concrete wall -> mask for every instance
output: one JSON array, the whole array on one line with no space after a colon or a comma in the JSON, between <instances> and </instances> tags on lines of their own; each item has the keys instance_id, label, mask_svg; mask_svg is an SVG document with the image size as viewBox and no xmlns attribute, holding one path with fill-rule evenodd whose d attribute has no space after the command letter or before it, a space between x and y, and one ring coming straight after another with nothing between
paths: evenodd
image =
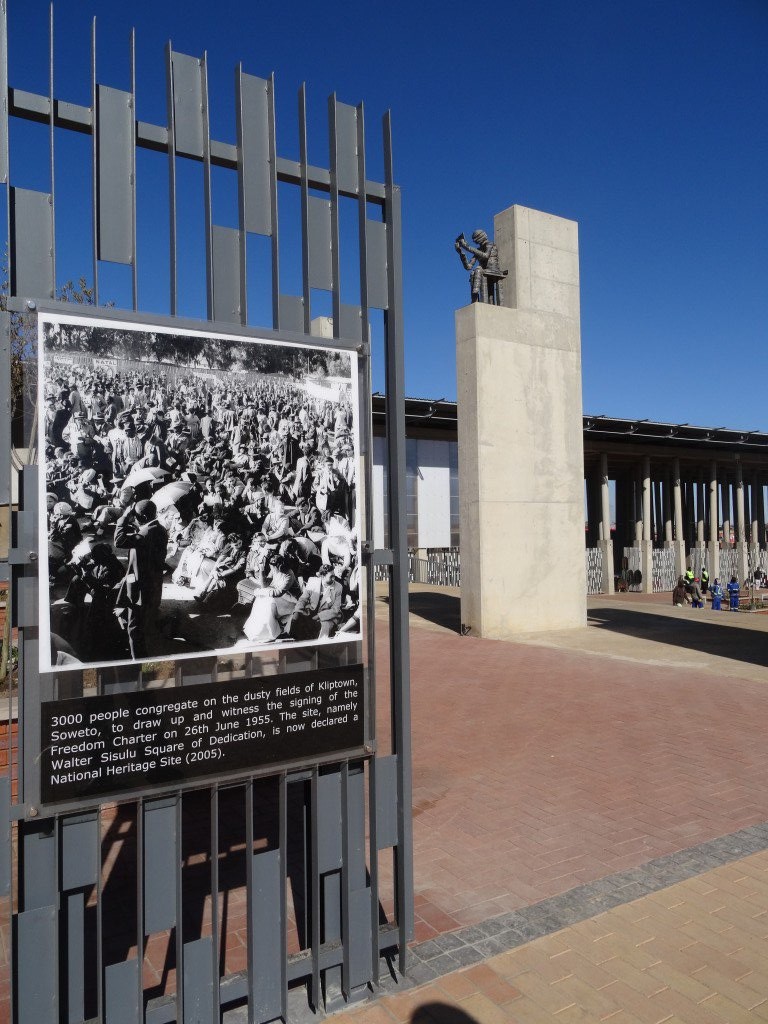
<instances>
[{"instance_id":1,"label":"concrete wall","mask_svg":"<svg viewBox=\"0 0 768 1024\"><path fill-rule=\"evenodd\" d=\"M495 236L502 265L509 270L500 308L477 302L456 312L462 587L462 622L476 635L507 639L519 632L582 626L586 621L584 538L583 454L577 225L571 221L516 206L495 217Z\"/></svg>"}]
</instances>

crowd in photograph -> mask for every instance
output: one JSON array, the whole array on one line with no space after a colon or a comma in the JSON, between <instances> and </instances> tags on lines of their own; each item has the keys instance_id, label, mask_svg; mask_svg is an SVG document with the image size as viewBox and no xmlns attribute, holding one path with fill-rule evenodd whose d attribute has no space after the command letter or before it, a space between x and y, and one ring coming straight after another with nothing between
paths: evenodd
<instances>
[{"instance_id":1,"label":"crowd in photograph","mask_svg":"<svg viewBox=\"0 0 768 1024\"><path fill-rule=\"evenodd\" d=\"M45 454L52 665L137 660L180 653L354 637L360 633L358 541L356 530L356 467L353 406L349 386L317 387L283 374L207 374L193 370L169 372L159 365L125 366L119 360L78 363L52 359L46 369L41 424Z\"/></svg>"}]
</instances>

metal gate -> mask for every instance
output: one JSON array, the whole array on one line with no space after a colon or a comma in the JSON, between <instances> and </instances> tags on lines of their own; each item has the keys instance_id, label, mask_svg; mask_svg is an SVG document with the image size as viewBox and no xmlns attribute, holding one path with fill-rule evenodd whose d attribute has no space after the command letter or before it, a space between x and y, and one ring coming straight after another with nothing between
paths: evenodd
<instances>
[{"instance_id":1,"label":"metal gate","mask_svg":"<svg viewBox=\"0 0 768 1024\"><path fill-rule=\"evenodd\" d=\"M180 200L179 169L194 165L202 171L202 208L207 316L229 335L306 342L311 335L316 289L331 297L333 338L312 337L312 345L358 352L364 491L371 490L371 325L380 314L386 377L390 550L372 551L372 509L365 502L360 593L364 595L365 640L348 654L321 647L234 659L206 658L175 663L166 679L157 665L56 673L38 671L39 588L48 582L38 579L38 467L24 467L9 559L2 566L19 635L18 742L8 728L8 774L0 779L0 878L13 915L12 1007L17 1024L219 1021L227 1008L246 1007L250 1023L290 1018L296 1006L336 1009L367 994L379 981L383 956L403 972L413 919L404 398L400 194L393 178L390 119L383 117L384 181L367 177L363 108L328 99L329 168L309 164L305 88L298 93L299 161L279 156L275 143L274 80L235 72L236 145L210 137L207 60L166 49L167 124L137 121L134 38L125 41L131 90L116 89L96 78L96 23L91 40L91 102L84 107L55 92L53 9L50 18L50 88L44 95L20 91L8 83L7 46L25 48L26 39L7 39L4 0L0 35L0 177L8 192L9 311L2 314L2 409L4 441L0 448L0 504L10 505L11 316L73 311L58 296L56 188L63 172L92 181L91 268L95 316L179 329L210 329L210 324L179 319L179 222L193 211ZM349 758L314 758L173 785L150 786L126 799L81 799L57 807L41 803L41 719L44 703L143 693L169 684L184 695L201 686L355 663L364 663L367 696L365 750ZM168 318L142 313L135 206L142 190L137 151L165 153L168 196ZM17 169L9 142L9 121L16 119L47 127L51 180L46 192L15 187ZM300 239L294 257L301 269L302 294L285 294L280 281L279 194L294 189L300 204ZM259 328L248 311L250 238L268 238L271 322ZM238 227L219 226L212 215L215 173L231 175L238 195ZM100 279L107 264L129 267L133 305L121 312L102 304L111 297ZM389 636L374 638L374 570L389 567ZM55 161L62 133L89 137L90 152L82 167ZM339 277L355 252L360 304L343 304ZM355 203L356 227L348 237L340 208Z\"/></svg>"},{"instance_id":2,"label":"metal gate","mask_svg":"<svg viewBox=\"0 0 768 1024\"><path fill-rule=\"evenodd\" d=\"M601 548L585 548L585 555L587 588L587 595L591 596L603 593L603 553Z\"/></svg>"},{"instance_id":3,"label":"metal gate","mask_svg":"<svg viewBox=\"0 0 768 1024\"><path fill-rule=\"evenodd\" d=\"M652 553L653 565L653 592L664 592L674 590L677 579L675 568L675 553L673 548L655 548Z\"/></svg>"}]
</instances>

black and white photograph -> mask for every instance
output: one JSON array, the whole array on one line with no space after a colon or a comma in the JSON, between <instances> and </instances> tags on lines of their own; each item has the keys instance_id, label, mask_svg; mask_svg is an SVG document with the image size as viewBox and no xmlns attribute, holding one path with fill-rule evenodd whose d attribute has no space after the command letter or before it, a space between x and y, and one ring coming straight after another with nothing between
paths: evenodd
<instances>
[{"instance_id":1,"label":"black and white photograph","mask_svg":"<svg viewBox=\"0 0 768 1024\"><path fill-rule=\"evenodd\" d=\"M360 509L358 505L359 420L356 354L341 350L100 320L48 314L39 316L41 505L41 671L62 670L297 646L361 640L360 581Z\"/></svg>"}]
</instances>

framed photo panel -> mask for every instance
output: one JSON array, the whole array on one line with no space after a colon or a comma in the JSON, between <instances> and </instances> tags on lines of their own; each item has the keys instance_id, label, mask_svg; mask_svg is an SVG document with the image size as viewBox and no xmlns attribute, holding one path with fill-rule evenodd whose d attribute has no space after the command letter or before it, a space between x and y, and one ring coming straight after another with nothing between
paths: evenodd
<instances>
[{"instance_id":1,"label":"framed photo panel","mask_svg":"<svg viewBox=\"0 0 768 1024\"><path fill-rule=\"evenodd\" d=\"M360 640L360 432L357 354L341 349L193 331L66 315L39 315L40 478L41 671L60 671L291 647L343 644Z\"/></svg>"}]
</instances>

